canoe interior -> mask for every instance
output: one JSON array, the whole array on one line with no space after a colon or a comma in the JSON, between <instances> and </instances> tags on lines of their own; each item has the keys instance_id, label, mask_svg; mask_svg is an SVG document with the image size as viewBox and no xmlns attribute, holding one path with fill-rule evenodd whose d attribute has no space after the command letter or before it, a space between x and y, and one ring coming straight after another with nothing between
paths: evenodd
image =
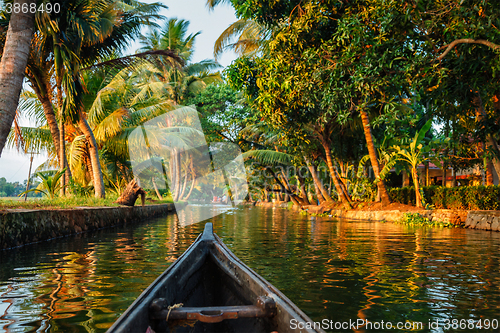
<instances>
[{"instance_id":1,"label":"canoe interior","mask_svg":"<svg viewBox=\"0 0 500 333\"><path fill-rule=\"evenodd\" d=\"M181 257L173 264L147 289L139 297L108 331L108 333L121 333L126 332L145 333L150 326L156 333L167 332L271 332L276 331L281 332L294 332L290 327L290 320L295 319L302 322L311 321L304 313L275 288L245 265L227 249L220 239L211 230L211 223L205 231ZM151 319L149 313L149 305L157 298L166 298L166 304L171 305L182 303L184 307L233 306L256 304L257 296L270 296L275 300L277 307L277 315L271 318L247 318L229 319L218 323L188 322L179 322Z\"/></svg>"},{"instance_id":2,"label":"canoe interior","mask_svg":"<svg viewBox=\"0 0 500 333\"><path fill-rule=\"evenodd\" d=\"M184 306L189 307L227 306L242 305L249 305L254 304L258 295L247 289L240 286L218 266L211 255L207 255L203 260L201 267L195 270L192 275L188 276L184 285L173 284L177 288L166 288L164 293L158 295L167 299L167 304L174 304L183 303ZM197 321L192 328L191 326L183 327L174 322L175 332L270 332L276 329L274 321L267 318L240 318L233 320L227 320L217 323L204 323ZM168 323L162 320L154 320L149 323L156 333L164 332L171 332Z\"/></svg>"}]
</instances>

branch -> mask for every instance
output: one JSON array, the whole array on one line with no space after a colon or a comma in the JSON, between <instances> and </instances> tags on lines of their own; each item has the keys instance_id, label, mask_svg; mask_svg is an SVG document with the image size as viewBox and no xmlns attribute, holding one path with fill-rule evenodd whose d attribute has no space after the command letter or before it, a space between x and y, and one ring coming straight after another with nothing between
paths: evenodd
<instances>
[{"instance_id":1,"label":"branch","mask_svg":"<svg viewBox=\"0 0 500 333\"><path fill-rule=\"evenodd\" d=\"M443 59L456 45L464 43L467 44L479 44L487 46L495 50L500 50L500 45L495 44L491 42L485 40L463 39L458 39L447 45L445 45L438 49L439 52L441 50L445 48L447 49L435 60L439 61Z\"/></svg>"}]
</instances>

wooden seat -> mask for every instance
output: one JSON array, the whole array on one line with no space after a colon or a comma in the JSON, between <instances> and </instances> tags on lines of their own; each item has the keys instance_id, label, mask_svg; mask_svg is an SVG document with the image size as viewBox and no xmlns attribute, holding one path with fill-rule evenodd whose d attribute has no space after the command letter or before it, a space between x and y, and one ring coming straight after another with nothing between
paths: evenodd
<instances>
[{"instance_id":1,"label":"wooden seat","mask_svg":"<svg viewBox=\"0 0 500 333\"><path fill-rule=\"evenodd\" d=\"M259 296L257 299L257 305L220 306L200 307L178 307L169 309L164 298L155 299L150 306L150 319L170 320L197 320L206 323L215 323L220 322L226 319L249 318L272 317L276 315L277 311L276 303L271 297L265 296Z\"/></svg>"}]
</instances>

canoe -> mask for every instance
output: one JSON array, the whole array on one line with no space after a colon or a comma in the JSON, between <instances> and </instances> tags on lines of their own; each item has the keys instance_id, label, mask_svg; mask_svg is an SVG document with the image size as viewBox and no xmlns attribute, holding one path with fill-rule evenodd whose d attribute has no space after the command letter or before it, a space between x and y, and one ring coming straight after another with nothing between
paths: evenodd
<instances>
[{"instance_id":1,"label":"canoe","mask_svg":"<svg viewBox=\"0 0 500 333\"><path fill-rule=\"evenodd\" d=\"M218 236L213 233L212 223L206 223L204 231L188 249L163 273L147 288L109 329L107 333L126 333L198 332L324 332L320 327L312 328L313 322L281 292L243 263L226 247Z\"/></svg>"}]
</instances>

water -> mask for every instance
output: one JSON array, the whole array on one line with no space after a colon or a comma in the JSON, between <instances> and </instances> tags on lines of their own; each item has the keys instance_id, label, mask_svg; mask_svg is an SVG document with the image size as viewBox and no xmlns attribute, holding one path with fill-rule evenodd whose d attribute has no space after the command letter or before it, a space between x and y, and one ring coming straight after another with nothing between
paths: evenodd
<instances>
[{"instance_id":1,"label":"water","mask_svg":"<svg viewBox=\"0 0 500 333\"><path fill-rule=\"evenodd\" d=\"M326 319L341 323L363 319L375 322L423 323L422 332L454 332L458 329L443 330L445 320L458 319L486 320L500 320L500 233L470 230L411 227L387 223L341 221L304 216L278 208L262 208L254 207L233 210L212 219L215 231L240 259L279 289L315 321ZM96 233L64 238L0 252L0 331L13 332L104 332L147 286L181 254L185 251L203 229L204 222L181 228L174 215L126 227L105 229ZM354 332L384 332L390 330L358 328ZM432 330L428 324L437 320L440 326ZM465 331L493 331L474 327ZM411 331L393 328L392 332ZM354 331L334 329L328 331Z\"/></svg>"}]
</instances>

